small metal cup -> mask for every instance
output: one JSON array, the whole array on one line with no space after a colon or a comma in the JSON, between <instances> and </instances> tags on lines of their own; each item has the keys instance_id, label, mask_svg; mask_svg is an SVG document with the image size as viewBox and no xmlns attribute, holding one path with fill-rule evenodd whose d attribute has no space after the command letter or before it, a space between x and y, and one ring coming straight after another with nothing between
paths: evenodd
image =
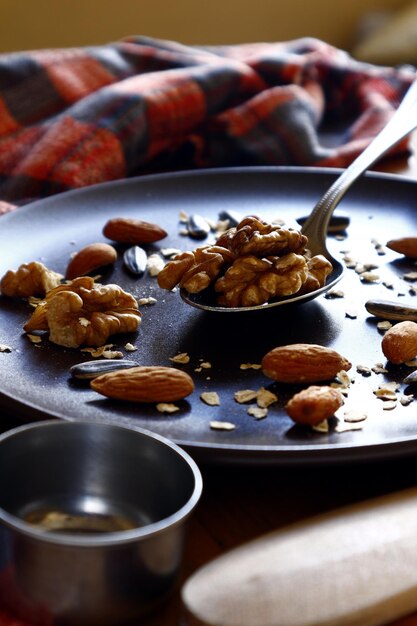
<instances>
[{"instance_id":1,"label":"small metal cup","mask_svg":"<svg viewBox=\"0 0 417 626\"><path fill-rule=\"evenodd\" d=\"M168 595L175 586L182 558L185 522L199 500L202 489L201 473L189 455L167 439L140 430L97 422L58 421L52 420L22 426L0 435L0 603L9 605L18 617L30 617L32 623L72 626L117 626L137 619ZM45 524L45 520L53 521L52 529Z\"/></svg>"}]
</instances>

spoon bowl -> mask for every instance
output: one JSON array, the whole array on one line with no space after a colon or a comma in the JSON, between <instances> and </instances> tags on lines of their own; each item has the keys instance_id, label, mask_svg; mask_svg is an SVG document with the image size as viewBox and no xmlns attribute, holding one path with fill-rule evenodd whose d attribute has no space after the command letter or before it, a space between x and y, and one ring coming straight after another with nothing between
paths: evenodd
<instances>
[{"instance_id":1,"label":"spoon bowl","mask_svg":"<svg viewBox=\"0 0 417 626\"><path fill-rule=\"evenodd\" d=\"M260 305L245 307L226 307L217 304L214 289L208 288L193 295L183 288L179 292L184 302L196 308L208 311L228 313L233 313L268 309L296 303L300 304L313 299L332 289L343 276L345 269L341 262L333 257L327 249L326 239L330 219L334 211L346 193L357 179L374 163L388 151L417 127L417 81L413 80L402 101L386 125L364 150L337 178L317 202L307 220L302 226L301 231L308 239L307 248L312 255L322 255L331 262L333 269L328 277L325 285L311 292L277 298Z\"/></svg>"}]
</instances>

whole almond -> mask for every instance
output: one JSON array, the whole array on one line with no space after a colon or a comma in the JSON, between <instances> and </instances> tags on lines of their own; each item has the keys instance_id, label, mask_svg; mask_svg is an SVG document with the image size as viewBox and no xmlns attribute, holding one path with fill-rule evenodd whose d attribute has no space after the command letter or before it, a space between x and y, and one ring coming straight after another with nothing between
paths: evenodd
<instances>
[{"instance_id":1,"label":"whole almond","mask_svg":"<svg viewBox=\"0 0 417 626\"><path fill-rule=\"evenodd\" d=\"M348 371L352 366L348 360L333 349L315 344L298 343L277 347L266 354L262 360L262 371L268 377L279 382L291 383L318 382L332 379L342 370Z\"/></svg>"},{"instance_id":2,"label":"whole almond","mask_svg":"<svg viewBox=\"0 0 417 626\"><path fill-rule=\"evenodd\" d=\"M382 350L385 356L391 363L396 364L404 363L414 358L417 354L417 323L410 321L402 321L391 327L384 335L381 344Z\"/></svg>"},{"instance_id":3,"label":"whole almond","mask_svg":"<svg viewBox=\"0 0 417 626\"><path fill-rule=\"evenodd\" d=\"M117 258L117 252L114 247L106 243L93 243L79 250L72 258L67 267L66 274L66 278L71 280L77 277L86 275L99 268L114 263Z\"/></svg>"},{"instance_id":4,"label":"whole almond","mask_svg":"<svg viewBox=\"0 0 417 626\"><path fill-rule=\"evenodd\" d=\"M116 371L100 376L92 380L90 384L91 388L104 396L112 398L136 402L150 403L157 402L171 402L182 399L191 394L194 389L194 383L191 377L185 372L172 367L156 366L139 366L128 369Z\"/></svg>"},{"instance_id":5,"label":"whole almond","mask_svg":"<svg viewBox=\"0 0 417 626\"><path fill-rule=\"evenodd\" d=\"M343 395L339 390L328 386L322 386L312 385L307 388L294 395L288 402L285 407L287 414L297 423L311 425L313 426L332 417L335 413L344 403Z\"/></svg>"},{"instance_id":6,"label":"whole almond","mask_svg":"<svg viewBox=\"0 0 417 626\"><path fill-rule=\"evenodd\" d=\"M158 225L137 219L131 218L118 217L108 220L103 229L103 234L110 239L121 243L136 244L152 243L161 240L167 236L167 232Z\"/></svg>"},{"instance_id":7,"label":"whole almond","mask_svg":"<svg viewBox=\"0 0 417 626\"><path fill-rule=\"evenodd\" d=\"M405 237L401 238L392 239L387 242L386 246L392 250L413 259L417 259L417 237Z\"/></svg>"}]
</instances>

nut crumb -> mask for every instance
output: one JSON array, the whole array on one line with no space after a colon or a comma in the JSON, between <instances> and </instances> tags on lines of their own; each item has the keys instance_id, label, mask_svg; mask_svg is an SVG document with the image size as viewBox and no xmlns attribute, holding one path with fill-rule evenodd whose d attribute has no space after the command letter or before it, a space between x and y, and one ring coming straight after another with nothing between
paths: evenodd
<instances>
[{"instance_id":1,"label":"nut crumb","mask_svg":"<svg viewBox=\"0 0 417 626\"><path fill-rule=\"evenodd\" d=\"M86 327L92 323L88 320L88 319L84 317L80 317L79 319L78 317L78 321L81 326Z\"/></svg>"},{"instance_id":2,"label":"nut crumb","mask_svg":"<svg viewBox=\"0 0 417 626\"><path fill-rule=\"evenodd\" d=\"M230 422L224 421L218 421L214 420L209 423L211 429L215 430L230 431L234 430L236 427L236 425Z\"/></svg>"},{"instance_id":3,"label":"nut crumb","mask_svg":"<svg viewBox=\"0 0 417 626\"><path fill-rule=\"evenodd\" d=\"M327 292L324 297L327 299L333 299L340 298L344 298L345 296L344 292L341 290L334 289Z\"/></svg>"},{"instance_id":4,"label":"nut crumb","mask_svg":"<svg viewBox=\"0 0 417 626\"><path fill-rule=\"evenodd\" d=\"M236 402L242 404L252 402L257 399L258 392L254 390L246 389L244 390L240 390L235 392L234 394L234 398Z\"/></svg>"},{"instance_id":5,"label":"nut crumb","mask_svg":"<svg viewBox=\"0 0 417 626\"><path fill-rule=\"evenodd\" d=\"M266 408L277 401L278 399L277 395L270 391L262 387L258 391L256 396L257 404L259 408Z\"/></svg>"},{"instance_id":6,"label":"nut crumb","mask_svg":"<svg viewBox=\"0 0 417 626\"><path fill-rule=\"evenodd\" d=\"M157 276L161 272L165 265L163 258L159 254L155 253L150 255L149 256L147 262L147 269L150 276L153 277Z\"/></svg>"},{"instance_id":7,"label":"nut crumb","mask_svg":"<svg viewBox=\"0 0 417 626\"><path fill-rule=\"evenodd\" d=\"M41 343L43 338L38 335L30 334L28 332L27 336L30 341L35 344Z\"/></svg>"},{"instance_id":8,"label":"nut crumb","mask_svg":"<svg viewBox=\"0 0 417 626\"><path fill-rule=\"evenodd\" d=\"M103 358L108 359L122 359L124 355L121 351L115 350L104 350L102 354Z\"/></svg>"},{"instance_id":9,"label":"nut crumb","mask_svg":"<svg viewBox=\"0 0 417 626\"><path fill-rule=\"evenodd\" d=\"M372 372L371 368L368 367L363 365L358 364L356 367L357 374L358 373L362 375L362 376L367 377L371 376Z\"/></svg>"},{"instance_id":10,"label":"nut crumb","mask_svg":"<svg viewBox=\"0 0 417 626\"><path fill-rule=\"evenodd\" d=\"M219 406L220 404L220 400L219 396L217 392L205 392L201 393L200 398L203 402L210 406Z\"/></svg>"},{"instance_id":11,"label":"nut crumb","mask_svg":"<svg viewBox=\"0 0 417 626\"><path fill-rule=\"evenodd\" d=\"M170 403L158 403L157 405L156 403L156 408L159 412L164 413L174 413L178 411L179 411L179 407L174 404Z\"/></svg>"},{"instance_id":12,"label":"nut crumb","mask_svg":"<svg viewBox=\"0 0 417 626\"><path fill-rule=\"evenodd\" d=\"M388 370L384 367L382 363L377 363L371 368L374 373L379 374L384 374L388 372Z\"/></svg>"},{"instance_id":13,"label":"nut crumb","mask_svg":"<svg viewBox=\"0 0 417 626\"><path fill-rule=\"evenodd\" d=\"M353 409L352 409L345 412L344 411L343 417L344 421L348 423L355 423L364 421L368 418L367 414L362 411Z\"/></svg>"},{"instance_id":14,"label":"nut crumb","mask_svg":"<svg viewBox=\"0 0 417 626\"><path fill-rule=\"evenodd\" d=\"M137 350L138 348L131 343L129 342L125 344L124 349L129 352L133 352Z\"/></svg>"},{"instance_id":15,"label":"nut crumb","mask_svg":"<svg viewBox=\"0 0 417 626\"><path fill-rule=\"evenodd\" d=\"M399 398L401 405L406 406L407 406L414 401L414 396L411 394L402 394Z\"/></svg>"},{"instance_id":16,"label":"nut crumb","mask_svg":"<svg viewBox=\"0 0 417 626\"><path fill-rule=\"evenodd\" d=\"M0 352L4 353L8 353L12 352L12 348L7 345L3 344L0 344Z\"/></svg>"},{"instance_id":17,"label":"nut crumb","mask_svg":"<svg viewBox=\"0 0 417 626\"><path fill-rule=\"evenodd\" d=\"M267 418L268 410L266 407L254 406L252 406L247 409L247 413L251 416L255 418L257 420L264 419L266 416Z\"/></svg>"},{"instance_id":18,"label":"nut crumb","mask_svg":"<svg viewBox=\"0 0 417 626\"><path fill-rule=\"evenodd\" d=\"M185 353L179 353L175 356L170 358L169 360L175 363L182 364L186 364L190 362L190 358L188 354L184 352Z\"/></svg>"},{"instance_id":19,"label":"nut crumb","mask_svg":"<svg viewBox=\"0 0 417 626\"><path fill-rule=\"evenodd\" d=\"M109 351L109 349L113 347L114 344L105 344L105 345L95 348L89 347L81 348L80 352L85 352L89 353L92 357L99 357L103 356L103 353Z\"/></svg>"},{"instance_id":20,"label":"nut crumb","mask_svg":"<svg viewBox=\"0 0 417 626\"><path fill-rule=\"evenodd\" d=\"M377 274L373 272L369 271L363 271L365 272L360 273L360 278L362 282L369 283L375 283L379 281L381 277Z\"/></svg>"},{"instance_id":21,"label":"nut crumb","mask_svg":"<svg viewBox=\"0 0 417 626\"><path fill-rule=\"evenodd\" d=\"M257 370L261 369L262 365L261 364L244 363L240 364L240 370L245 370L252 369Z\"/></svg>"},{"instance_id":22,"label":"nut crumb","mask_svg":"<svg viewBox=\"0 0 417 626\"><path fill-rule=\"evenodd\" d=\"M397 402L392 400L390 401L385 401L382 408L384 409L382 410L392 410L396 408L397 406Z\"/></svg>"},{"instance_id":23,"label":"nut crumb","mask_svg":"<svg viewBox=\"0 0 417 626\"><path fill-rule=\"evenodd\" d=\"M385 331L389 330L392 326L392 324L391 322L387 320L385 320L378 322L377 325L378 330Z\"/></svg>"},{"instance_id":24,"label":"nut crumb","mask_svg":"<svg viewBox=\"0 0 417 626\"><path fill-rule=\"evenodd\" d=\"M154 305L157 301L157 299L153 297L144 297L138 300L138 306Z\"/></svg>"}]
</instances>

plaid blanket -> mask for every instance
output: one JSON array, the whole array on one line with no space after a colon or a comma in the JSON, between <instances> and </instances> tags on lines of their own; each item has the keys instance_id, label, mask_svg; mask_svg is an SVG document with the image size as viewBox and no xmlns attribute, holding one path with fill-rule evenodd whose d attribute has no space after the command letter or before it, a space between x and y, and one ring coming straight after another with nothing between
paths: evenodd
<instances>
[{"instance_id":1,"label":"plaid blanket","mask_svg":"<svg viewBox=\"0 0 417 626\"><path fill-rule=\"evenodd\" d=\"M34 51L0 55L0 213L10 211L14 206L56 193L97 183L152 172L201 167L265 165L346 166L387 121L413 78L410 70L377 67L357 62L344 52L316 39L304 38L287 42L251 44L216 47L189 47L177 43L141 37L131 37L108 45L82 48ZM323 129L337 129L338 142L335 146Z\"/></svg>"}]
</instances>

